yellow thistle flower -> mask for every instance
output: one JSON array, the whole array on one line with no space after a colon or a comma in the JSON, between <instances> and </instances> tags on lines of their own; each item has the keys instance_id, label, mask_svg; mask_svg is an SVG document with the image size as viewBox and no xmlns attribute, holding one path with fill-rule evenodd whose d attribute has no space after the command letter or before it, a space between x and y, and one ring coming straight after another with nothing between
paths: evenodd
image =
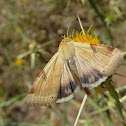
<instances>
[{"instance_id":1,"label":"yellow thistle flower","mask_svg":"<svg viewBox=\"0 0 126 126\"><path fill-rule=\"evenodd\" d=\"M80 42L84 42L92 44L101 44L100 40L97 38L97 35L94 31L95 35L96 36L91 36L93 35L89 34L90 28L91 30L92 24L87 32L87 34L84 34L84 31L81 31L79 34L76 30L76 35L74 35L75 31L74 29L72 35L69 36L69 38L75 41Z\"/></svg>"},{"instance_id":2,"label":"yellow thistle flower","mask_svg":"<svg viewBox=\"0 0 126 126\"><path fill-rule=\"evenodd\" d=\"M29 0L24 0L24 4L28 4L29 2Z\"/></svg>"},{"instance_id":3,"label":"yellow thistle flower","mask_svg":"<svg viewBox=\"0 0 126 126\"><path fill-rule=\"evenodd\" d=\"M15 62L17 66L21 66L23 63L23 59L19 58L18 59L17 58Z\"/></svg>"},{"instance_id":4,"label":"yellow thistle flower","mask_svg":"<svg viewBox=\"0 0 126 126\"><path fill-rule=\"evenodd\" d=\"M16 32L21 32L22 28L21 30L21 27L17 27L16 30Z\"/></svg>"}]
</instances>

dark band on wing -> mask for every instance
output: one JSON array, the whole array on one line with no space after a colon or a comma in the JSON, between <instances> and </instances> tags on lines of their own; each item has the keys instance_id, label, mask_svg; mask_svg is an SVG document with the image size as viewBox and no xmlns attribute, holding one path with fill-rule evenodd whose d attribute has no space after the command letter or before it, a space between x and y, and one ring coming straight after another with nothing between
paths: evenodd
<instances>
[{"instance_id":1,"label":"dark band on wing","mask_svg":"<svg viewBox=\"0 0 126 126\"><path fill-rule=\"evenodd\" d=\"M82 85L82 87L96 87L106 80L108 78L106 77L105 77L100 73L96 70L90 65L81 59L76 57L75 58L76 65L78 76L78 77Z\"/></svg>"},{"instance_id":2,"label":"dark band on wing","mask_svg":"<svg viewBox=\"0 0 126 126\"><path fill-rule=\"evenodd\" d=\"M74 92L77 87L76 83L74 82L76 81L70 81L68 84L64 85L60 85L60 88L57 99L59 99L64 98L69 96Z\"/></svg>"},{"instance_id":3,"label":"dark band on wing","mask_svg":"<svg viewBox=\"0 0 126 126\"><path fill-rule=\"evenodd\" d=\"M87 73L86 72L83 74L84 75L80 77L80 80L82 84L92 84L96 82L101 78L104 76L95 70L93 68L92 71L91 71Z\"/></svg>"},{"instance_id":4,"label":"dark band on wing","mask_svg":"<svg viewBox=\"0 0 126 126\"><path fill-rule=\"evenodd\" d=\"M61 82L57 98L57 103L60 103L64 101L67 101L73 98L74 97L74 93L76 92L78 88L76 80L73 78L72 71L70 69L70 67L69 67L67 62L64 62L64 65L62 74L61 78Z\"/></svg>"}]
</instances>

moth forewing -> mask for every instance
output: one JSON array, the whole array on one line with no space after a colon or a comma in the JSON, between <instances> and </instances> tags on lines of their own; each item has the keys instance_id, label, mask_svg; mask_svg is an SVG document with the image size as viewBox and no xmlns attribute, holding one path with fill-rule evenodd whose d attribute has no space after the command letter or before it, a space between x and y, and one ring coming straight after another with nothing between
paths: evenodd
<instances>
[{"instance_id":1,"label":"moth forewing","mask_svg":"<svg viewBox=\"0 0 126 126\"><path fill-rule=\"evenodd\" d=\"M75 42L74 45L75 50L76 54L76 58L77 57L84 61L90 65L94 68L99 72L105 76L109 76L115 72L119 66L121 62L122 61L124 56L123 52L116 48L111 47L111 46L99 44L92 44L79 42Z\"/></svg>"},{"instance_id":2,"label":"moth forewing","mask_svg":"<svg viewBox=\"0 0 126 126\"><path fill-rule=\"evenodd\" d=\"M39 75L35 81L30 91L28 96L27 97L27 103L37 105L35 104L40 105L47 106L55 102L56 102L58 94L60 84L60 80L63 67L63 62L61 58L59 56L57 52L51 59L48 64L47 64L43 70Z\"/></svg>"}]
</instances>

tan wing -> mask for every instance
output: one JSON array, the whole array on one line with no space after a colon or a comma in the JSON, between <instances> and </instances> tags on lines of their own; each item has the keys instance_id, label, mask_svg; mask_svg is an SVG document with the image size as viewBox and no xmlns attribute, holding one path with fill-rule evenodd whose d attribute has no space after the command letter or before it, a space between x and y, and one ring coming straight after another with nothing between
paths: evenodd
<instances>
[{"instance_id":1,"label":"tan wing","mask_svg":"<svg viewBox=\"0 0 126 126\"><path fill-rule=\"evenodd\" d=\"M63 61L58 55L58 53L56 53L51 59L39 75L35 81L27 97L27 102L30 104L40 105L47 106L51 104L57 100L57 96L59 91L60 83L61 76L63 68Z\"/></svg>"},{"instance_id":2,"label":"tan wing","mask_svg":"<svg viewBox=\"0 0 126 126\"><path fill-rule=\"evenodd\" d=\"M110 46L99 44L92 44L79 42L75 42L74 44L75 52L76 57L83 61L99 72L101 74L105 76L109 76L114 73L119 66L121 62L122 61L124 56L123 52L116 48L114 48Z\"/></svg>"},{"instance_id":3,"label":"tan wing","mask_svg":"<svg viewBox=\"0 0 126 126\"><path fill-rule=\"evenodd\" d=\"M58 95L58 100L55 102L60 103L66 101L67 101L71 100L74 96L74 94L78 91L79 87L77 85L78 81L77 83L77 79L76 81L74 77L73 79L73 76L71 72L69 67L68 66L67 62L64 62L64 64L61 78L61 82Z\"/></svg>"},{"instance_id":4,"label":"tan wing","mask_svg":"<svg viewBox=\"0 0 126 126\"><path fill-rule=\"evenodd\" d=\"M92 88L96 87L106 80L108 78L102 75L102 74L97 71L92 67L84 61L81 59L77 57L74 57L76 68L77 72L76 72L80 81L82 85L82 87L92 87Z\"/></svg>"}]
</instances>

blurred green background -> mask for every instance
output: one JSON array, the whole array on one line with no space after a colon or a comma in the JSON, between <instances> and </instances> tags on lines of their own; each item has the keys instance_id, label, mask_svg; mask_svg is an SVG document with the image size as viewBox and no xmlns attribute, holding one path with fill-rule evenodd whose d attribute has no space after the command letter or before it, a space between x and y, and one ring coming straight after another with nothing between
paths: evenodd
<instances>
[{"instance_id":1,"label":"blurred green background","mask_svg":"<svg viewBox=\"0 0 126 126\"><path fill-rule=\"evenodd\" d=\"M95 31L98 35L98 38L105 44L112 45L118 48L123 51L126 51L126 0L52 0L0 0L0 126L60 126L66 126L68 125L72 126L74 123L82 100L84 95L84 91L79 91L73 100L66 103L56 104L51 107L28 106L24 99L30 88L35 79L49 60L58 49L58 45L63 38L62 36L66 35L69 24L78 14L81 20L83 26L86 31L92 25L91 33ZM118 111L116 107L115 102L108 92L103 93L99 94L95 92L92 98L88 97L87 101L85 105L78 123L78 126L126 126L122 122ZM113 75L112 79L117 90L119 94L120 100L126 109L126 96L125 98L126 90L126 77L121 76L117 75ZM77 19L75 19L70 26L69 34L71 34L74 28L75 29L80 32L81 30L79 23ZM126 61L124 58L123 62L117 72L118 73L126 76ZM123 111L124 118L126 117L126 113Z\"/></svg>"}]
</instances>

